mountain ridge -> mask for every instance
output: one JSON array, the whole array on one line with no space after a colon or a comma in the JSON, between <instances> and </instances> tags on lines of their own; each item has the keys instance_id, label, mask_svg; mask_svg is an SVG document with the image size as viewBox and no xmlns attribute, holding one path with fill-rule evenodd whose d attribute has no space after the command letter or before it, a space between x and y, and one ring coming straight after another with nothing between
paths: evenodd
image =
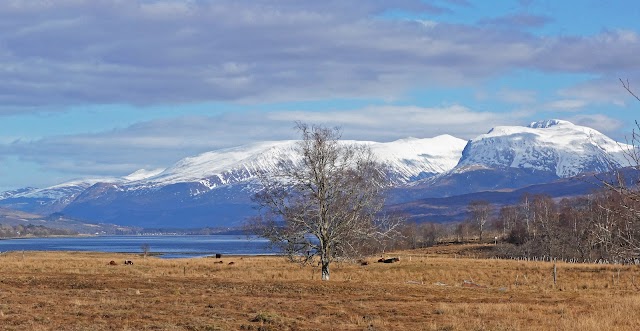
<instances>
[{"instance_id":1,"label":"mountain ridge","mask_svg":"<svg viewBox=\"0 0 640 331\"><path fill-rule=\"evenodd\" d=\"M296 163L296 140L263 142L207 152L183 159L164 169L140 170L124 177L83 180L58 185L43 189L29 189L0 193L0 206L40 213L62 212L71 216L96 221L151 227L180 224L190 226L219 225L235 225L257 212L251 208L250 198L258 186L255 181L257 173L271 173L282 165L277 161L283 157L291 163ZM624 145L616 142L595 130L560 120L547 120L532 123L527 126L496 126L486 133L468 141L446 135L429 138L406 138L386 143L348 140L340 142L346 144L363 144L369 146L380 162L386 164L393 187L389 201L399 204L427 198L442 198L482 191L517 189L530 185L546 183L588 172L602 172L621 167Z\"/></svg>"},{"instance_id":2,"label":"mountain ridge","mask_svg":"<svg viewBox=\"0 0 640 331\"><path fill-rule=\"evenodd\" d=\"M555 172L558 177L563 178L574 176L580 173L589 172L602 172L629 165L624 156L626 144L618 143L596 130L561 120L547 120L532 123L525 127L503 126L494 127L487 133L470 140L463 151L460 161L456 167L458 169L475 165L483 165L489 167L529 168L534 170Z\"/></svg>"}]
</instances>

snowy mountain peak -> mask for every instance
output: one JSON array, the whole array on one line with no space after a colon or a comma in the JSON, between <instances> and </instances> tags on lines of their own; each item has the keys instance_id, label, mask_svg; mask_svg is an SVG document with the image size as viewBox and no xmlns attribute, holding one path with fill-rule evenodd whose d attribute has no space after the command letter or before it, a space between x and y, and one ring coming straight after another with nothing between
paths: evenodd
<instances>
[{"instance_id":1,"label":"snowy mountain peak","mask_svg":"<svg viewBox=\"0 0 640 331\"><path fill-rule=\"evenodd\" d=\"M492 168L517 168L554 173L559 177L567 177L586 172L600 172L627 165L624 155L625 147L593 129L572 124L571 122L559 120L546 120L532 123L527 127L515 126L500 126L470 141L463 152L463 156L456 167L457 171L472 166L482 166Z\"/></svg>"},{"instance_id":2,"label":"snowy mountain peak","mask_svg":"<svg viewBox=\"0 0 640 331\"><path fill-rule=\"evenodd\" d=\"M568 121L555 119L549 119L551 120L546 120L533 122L529 124L529 128L539 129L548 128L555 126L573 126L574 124Z\"/></svg>"}]
</instances>

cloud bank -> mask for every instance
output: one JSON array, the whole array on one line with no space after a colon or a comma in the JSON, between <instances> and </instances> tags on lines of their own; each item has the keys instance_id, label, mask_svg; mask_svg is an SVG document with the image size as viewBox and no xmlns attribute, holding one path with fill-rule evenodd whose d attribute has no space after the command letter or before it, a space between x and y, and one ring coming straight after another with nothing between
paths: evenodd
<instances>
[{"instance_id":1,"label":"cloud bank","mask_svg":"<svg viewBox=\"0 0 640 331\"><path fill-rule=\"evenodd\" d=\"M229 0L207 1L176 1L74 0L46 1L28 0L0 2L0 76L0 114L61 109L68 105L121 103L139 105L170 104L216 101L256 102L332 98L396 97L412 87L470 86L517 68L556 72L577 72L598 75L634 74L640 66L640 41L635 31L606 31L587 37L555 36L537 36L527 32L527 27L545 25L550 18L526 14L515 14L486 20L476 25L437 23L438 16L466 4L461 2L385 1L245 1ZM395 10L435 18L431 25L418 20L385 18L385 14Z\"/></svg>"},{"instance_id":2,"label":"cloud bank","mask_svg":"<svg viewBox=\"0 0 640 331\"><path fill-rule=\"evenodd\" d=\"M623 127L623 122L605 114L577 113L591 106L625 105L629 98L618 84L618 77L640 82L640 38L637 31L606 28L595 34L577 36L535 34L535 30L554 23L554 17L519 11L456 24L444 19L474 5L466 0L370 0L299 1L295 0L157 0L9 0L0 3L0 118L29 114L66 112L73 108L96 105L127 105L148 113L157 110L156 106L175 109L175 116L141 120L133 125L91 133L17 136L0 132L0 161L10 160L16 169L28 164L40 170L72 175L123 175L141 168L165 167L180 158L205 151L257 141L296 138L292 127L295 120L343 127L345 138L388 141L409 136L428 137L446 133L468 139L497 125L522 124L537 114L563 113L579 124L586 124L605 131ZM209 116L183 112L180 106L211 103L246 106L296 102L346 99L375 100L371 105L342 110L312 111L304 108L236 111ZM550 99L531 86L510 86L506 78L501 86L484 87L514 72L526 77L528 73L584 76L582 83L560 88ZM478 101L503 108L471 106L470 100L436 101L427 106L395 101L417 91L441 91L449 89L472 89Z\"/></svg>"},{"instance_id":3,"label":"cloud bank","mask_svg":"<svg viewBox=\"0 0 640 331\"><path fill-rule=\"evenodd\" d=\"M167 167L180 158L211 150L266 140L297 139L298 135L294 128L294 122L298 120L330 126L339 126L343 130L345 139L388 141L409 137L431 137L442 134L450 134L469 139L490 129L491 123L517 124L521 119L521 114L511 114L510 119L505 119L503 113L473 112L464 106L454 105L440 108L405 107L395 106L373 106L355 110L335 112L287 111L277 112L227 113L217 116L180 117L143 122L121 129L100 133L56 136L30 141L18 140L6 145L0 145L0 155L19 155L23 161L32 162L59 172L86 174L122 175L143 168Z\"/></svg>"}]
</instances>

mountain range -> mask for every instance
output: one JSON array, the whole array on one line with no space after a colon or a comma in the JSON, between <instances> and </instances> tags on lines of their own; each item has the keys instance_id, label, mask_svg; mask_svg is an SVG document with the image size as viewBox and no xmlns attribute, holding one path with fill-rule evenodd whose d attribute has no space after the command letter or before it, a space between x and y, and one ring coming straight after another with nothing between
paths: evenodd
<instances>
[{"instance_id":1,"label":"mountain range","mask_svg":"<svg viewBox=\"0 0 640 331\"><path fill-rule=\"evenodd\" d=\"M533 122L528 126L499 126L469 141L446 135L423 139L409 138L384 143L367 141L340 141L345 144L361 144L369 146L378 160L385 165L393 187L388 194L390 209L410 214L417 220L450 221L462 216L439 206L452 206L452 201L466 201L487 192L512 192L519 195L534 184L538 189L548 183L548 192L553 192L553 187L571 182L570 178L589 173L598 173L629 166L624 153L630 146L616 142L596 130L560 120ZM0 207L43 215L55 213L88 221L142 227L170 227L239 226L247 217L257 214L250 199L259 186L256 179L257 173L273 173L282 164L277 161L283 158L294 163L300 159L296 152L296 141L271 141L212 151L183 159L165 169L139 170L127 176L115 178L97 178L73 181L46 188L27 188L0 193ZM430 212L418 211L418 206L431 206Z\"/></svg>"}]
</instances>

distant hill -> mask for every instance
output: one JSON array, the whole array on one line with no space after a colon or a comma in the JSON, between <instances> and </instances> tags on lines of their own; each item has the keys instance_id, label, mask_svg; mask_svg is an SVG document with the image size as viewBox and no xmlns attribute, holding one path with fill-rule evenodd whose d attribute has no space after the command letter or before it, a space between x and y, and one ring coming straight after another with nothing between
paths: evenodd
<instances>
[{"instance_id":1,"label":"distant hill","mask_svg":"<svg viewBox=\"0 0 640 331\"><path fill-rule=\"evenodd\" d=\"M137 228L127 227L111 224L96 224L84 222L66 217L60 214L53 214L46 217L21 211L4 208L0 208L0 225L5 225L14 226L21 225L25 226L30 225L42 226L53 229L61 229L73 231L82 234L118 234L133 233L138 230Z\"/></svg>"},{"instance_id":2,"label":"distant hill","mask_svg":"<svg viewBox=\"0 0 640 331\"><path fill-rule=\"evenodd\" d=\"M628 167L611 172L598 174L592 173L579 175L574 177L562 178L546 183L530 185L517 189L508 189L483 191L437 198L421 198L407 199L403 202L395 196L396 203L391 203L386 210L406 215L410 221L422 222L426 221L442 223L465 220L468 216L467 207L471 202L483 200L492 204L496 212L503 206L519 204L525 195L546 195L558 201L564 198L570 198L594 194L605 188L603 182L616 183L618 174L625 179L625 186L630 187L637 184L640 173L638 169ZM404 193L402 189L399 193ZM393 200L393 192L391 195Z\"/></svg>"}]
</instances>

